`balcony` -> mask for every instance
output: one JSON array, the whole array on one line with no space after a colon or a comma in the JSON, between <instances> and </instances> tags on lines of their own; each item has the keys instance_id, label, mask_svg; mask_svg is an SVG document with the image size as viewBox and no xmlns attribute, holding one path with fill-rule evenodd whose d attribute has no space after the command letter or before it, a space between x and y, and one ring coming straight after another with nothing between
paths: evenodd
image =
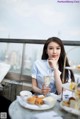
<instances>
[{"instance_id":1,"label":"balcony","mask_svg":"<svg viewBox=\"0 0 80 119\"><path fill-rule=\"evenodd\" d=\"M10 100L14 100L21 90L31 90L31 69L33 64L36 59L40 59L41 57L43 46L43 45L45 42L45 40L40 39L6 39L8 38L4 39L0 38L0 62L4 62L11 65L11 67L8 73L4 78L1 84L3 85L3 95L4 95L10 99ZM80 64L80 54L79 56L80 48L80 41L63 41L68 57L71 64L71 65L75 65ZM70 49L73 49L71 52Z\"/></svg>"}]
</instances>

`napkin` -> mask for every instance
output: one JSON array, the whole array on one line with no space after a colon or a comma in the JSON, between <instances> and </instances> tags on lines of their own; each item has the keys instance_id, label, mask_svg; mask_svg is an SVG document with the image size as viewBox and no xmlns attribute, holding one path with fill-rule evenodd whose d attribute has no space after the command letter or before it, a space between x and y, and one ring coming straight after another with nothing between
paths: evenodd
<instances>
[{"instance_id":1,"label":"napkin","mask_svg":"<svg viewBox=\"0 0 80 119\"><path fill-rule=\"evenodd\" d=\"M37 114L36 114L32 117L30 118L33 119L64 119L62 117L57 114L57 113L53 111L48 111L50 112L44 112Z\"/></svg>"}]
</instances>

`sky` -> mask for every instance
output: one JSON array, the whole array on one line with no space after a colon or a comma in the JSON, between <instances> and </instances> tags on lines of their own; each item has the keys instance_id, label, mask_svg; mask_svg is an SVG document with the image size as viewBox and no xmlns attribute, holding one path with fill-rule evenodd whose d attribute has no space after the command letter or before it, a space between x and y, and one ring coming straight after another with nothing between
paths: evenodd
<instances>
[{"instance_id":1,"label":"sky","mask_svg":"<svg viewBox=\"0 0 80 119\"><path fill-rule=\"evenodd\" d=\"M68 0L72 2L63 2L67 0L29 0L0 0L0 38L9 38L28 39L46 39L50 37L55 36L59 37L63 40L67 40L80 41L80 0ZM61 2L59 1L63 1ZM77 1L79 2L76 2Z\"/></svg>"}]
</instances>

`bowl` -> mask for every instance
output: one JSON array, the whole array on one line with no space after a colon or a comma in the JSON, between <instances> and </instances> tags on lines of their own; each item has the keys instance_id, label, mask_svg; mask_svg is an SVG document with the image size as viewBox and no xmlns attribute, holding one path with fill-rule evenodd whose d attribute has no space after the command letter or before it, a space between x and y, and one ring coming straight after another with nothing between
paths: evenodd
<instances>
[{"instance_id":1,"label":"bowl","mask_svg":"<svg viewBox=\"0 0 80 119\"><path fill-rule=\"evenodd\" d=\"M24 90L20 92L20 96L25 97L23 96L29 97L27 96L32 96L32 93L30 91Z\"/></svg>"}]
</instances>

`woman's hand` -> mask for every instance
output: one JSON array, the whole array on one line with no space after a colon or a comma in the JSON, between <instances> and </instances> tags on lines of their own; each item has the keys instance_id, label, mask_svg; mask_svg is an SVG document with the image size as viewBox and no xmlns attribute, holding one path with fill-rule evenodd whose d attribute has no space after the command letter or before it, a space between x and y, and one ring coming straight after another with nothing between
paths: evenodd
<instances>
[{"instance_id":1,"label":"woman's hand","mask_svg":"<svg viewBox=\"0 0 80 119\"><path fill-rule=\"evenodd\" d=\"M46 86L45 85L44 83L42 86L42 94L46 96L50 91L50 88Z\"/></svg>"},{"instance_id":2,"label":"woman's hand","mask_svg":"<svg viewBox=\"0 0 80 119\"><path fill-rule=\"evenodd\" d=\"M58 59L56 58L50 58L52 59L48 59L48 61L51 67L55 69L59 67L57 66L58 62Z\"/></svg>"}]
</instances>

